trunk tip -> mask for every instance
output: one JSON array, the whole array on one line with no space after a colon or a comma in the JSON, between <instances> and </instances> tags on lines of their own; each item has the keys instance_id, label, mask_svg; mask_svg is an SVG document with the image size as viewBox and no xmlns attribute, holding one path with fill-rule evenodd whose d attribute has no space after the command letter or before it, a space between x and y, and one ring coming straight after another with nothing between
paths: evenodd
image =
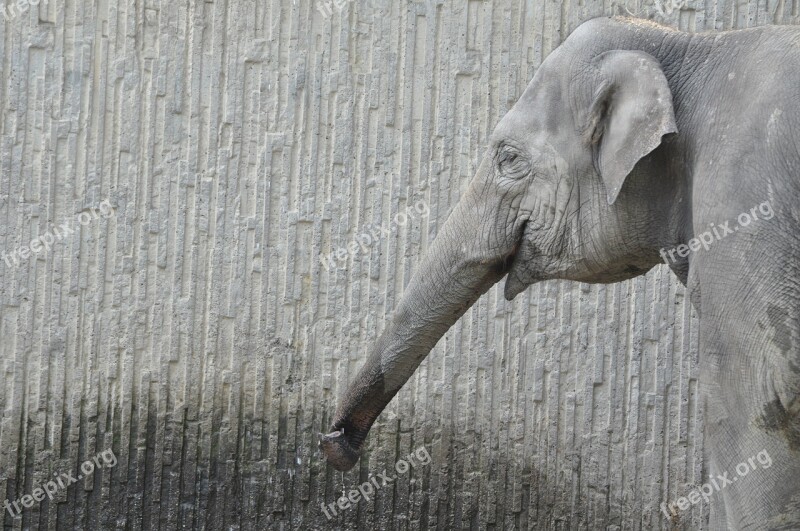
<instances>
[{"instance_id":1,"label":"trunk tip","mask_svg":"<svg viewBox=\"0 0 800 531\"><path fill-rule=\"evenodd\" d=\"M357 462L360 456L360 452L353 448L345 436L343 429L327 434L320 434L320 438L319 445L329 464L339 471L345 472L353 468Z\"/></svg>"}]
</instances>

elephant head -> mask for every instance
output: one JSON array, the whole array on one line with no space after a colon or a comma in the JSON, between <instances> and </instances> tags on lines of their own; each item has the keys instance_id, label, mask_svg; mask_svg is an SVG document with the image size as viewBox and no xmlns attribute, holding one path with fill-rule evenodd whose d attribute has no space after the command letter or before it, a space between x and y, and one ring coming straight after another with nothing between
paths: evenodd
<instances>
[{"instance_id":1,"label":"elephant head","mask_svg":"<svg viewBox=\"0 0 800 531\"><path fill-rule=\"evenodd\" d=\"M544 61L519 100L495 128L485 154L470 185L422 259L391 320L371 350L365 364L348 389L336 413L332 433L323 436L320 443L328 460L337 470L348 470L356 463L373 422L446 331L494 284L506 276L505 297L511 300L533 282L558 278L589 282L615 282L643 274L659 262L660 235L651 230L666 215L653 200L671 186L658 148L667 144L663 136L677 132L671 90L661 64L651 55L637 50L591 47L593 28L583 25L579 36L573 35Z\"/></svg>"}]
</instances>

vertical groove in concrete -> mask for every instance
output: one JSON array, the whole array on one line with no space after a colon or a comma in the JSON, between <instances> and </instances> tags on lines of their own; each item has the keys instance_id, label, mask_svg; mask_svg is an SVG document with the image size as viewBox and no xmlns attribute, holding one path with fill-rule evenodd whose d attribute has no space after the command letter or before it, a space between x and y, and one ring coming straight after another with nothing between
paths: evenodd
<instances>
[{"instance_id":1,"label":"vertical groove in concrete","mask_svg":"<svg viewBox=\"0 0 800 531\"><path fill-rule=\"evenodd\" d=\"M603 14L640 14L689 31L797 22L797 2L670 1L578 2L332 0L329 17L319 11L325 0L43 2L0 23L0 254L0 311L0 500L16 500L60 473L79 473L81 463L110 448L119 460L23 511L21 520L3 513L4 525L16 528L313 529L334 528L666 528L658 505L701 482L703 440L697 376L696 323L682 289L664 267L629 283L604 286L551 282L534 286L511 304L494 288L447 334L372 429L368 454L357 471L342 475L326 468L316 448L316 432L328 427L337 397L362 362L428 245L470 178L493 126L520 94L542 60L582 21ZM330 522L320 508L424 444L433 459ZM56 236L50 248L14 263L11 252L70 221L76 232ZM366 232L385 232L327 271L320 260ZM698 528L708 508L700 506L682 515L679 526ZM106 199L114 215L95 215ZM430 217L413 210L421 201L430 209ZM392 220L412 208L403 226Z\"/></svg>"}]
</instances>

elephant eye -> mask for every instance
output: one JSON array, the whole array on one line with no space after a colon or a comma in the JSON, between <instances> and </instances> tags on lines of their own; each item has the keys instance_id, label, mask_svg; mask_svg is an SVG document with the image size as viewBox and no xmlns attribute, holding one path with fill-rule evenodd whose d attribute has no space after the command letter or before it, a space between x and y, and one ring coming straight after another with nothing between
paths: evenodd
<instances>
[{"instance_id":1,"label":"elephant eye","mask_svg":"<svg viewBox=\"0 0 800 531\"><path fill-rule=\"evenodd\" d=\"M497 156L497 167L500 173L505 176L510 178L517 179L521 178L528 174L530 170L530 165L528 160L524 155L514 148L505 144L499 150Z\"/></svg>"}]
</instances>

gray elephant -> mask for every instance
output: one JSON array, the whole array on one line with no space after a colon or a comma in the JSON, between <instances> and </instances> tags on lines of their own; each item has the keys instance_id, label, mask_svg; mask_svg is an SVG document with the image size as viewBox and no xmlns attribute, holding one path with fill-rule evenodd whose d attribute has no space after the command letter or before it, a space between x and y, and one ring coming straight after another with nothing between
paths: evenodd
<instances>
[{"instance_id":1,"label":"gray elephant","mask_svg":"<svg viewBox=\"0 0 800 531\"><path fill-rule=\"evenodd\" d=\"M535 282L554 278L608 284L644 274L664 259L685 286L700 317L701 386L705 397L707 463L712 477L731 477L737 464L758 453L769 455L775 464L737 484L729 480L711 498L711 527L725 529L800 528L800 180L800 30L790 27L767 27L711 34L688 34L636 19L595 19L582 24L542 64L518 102L497 125L476 175L422 260L394 314L335 413L333 429L320 443L331 466L344 471L355 465L371 425L443 335L489 287L505 277L505 297L510 300Z\"/></svg>"}]
</instances>

